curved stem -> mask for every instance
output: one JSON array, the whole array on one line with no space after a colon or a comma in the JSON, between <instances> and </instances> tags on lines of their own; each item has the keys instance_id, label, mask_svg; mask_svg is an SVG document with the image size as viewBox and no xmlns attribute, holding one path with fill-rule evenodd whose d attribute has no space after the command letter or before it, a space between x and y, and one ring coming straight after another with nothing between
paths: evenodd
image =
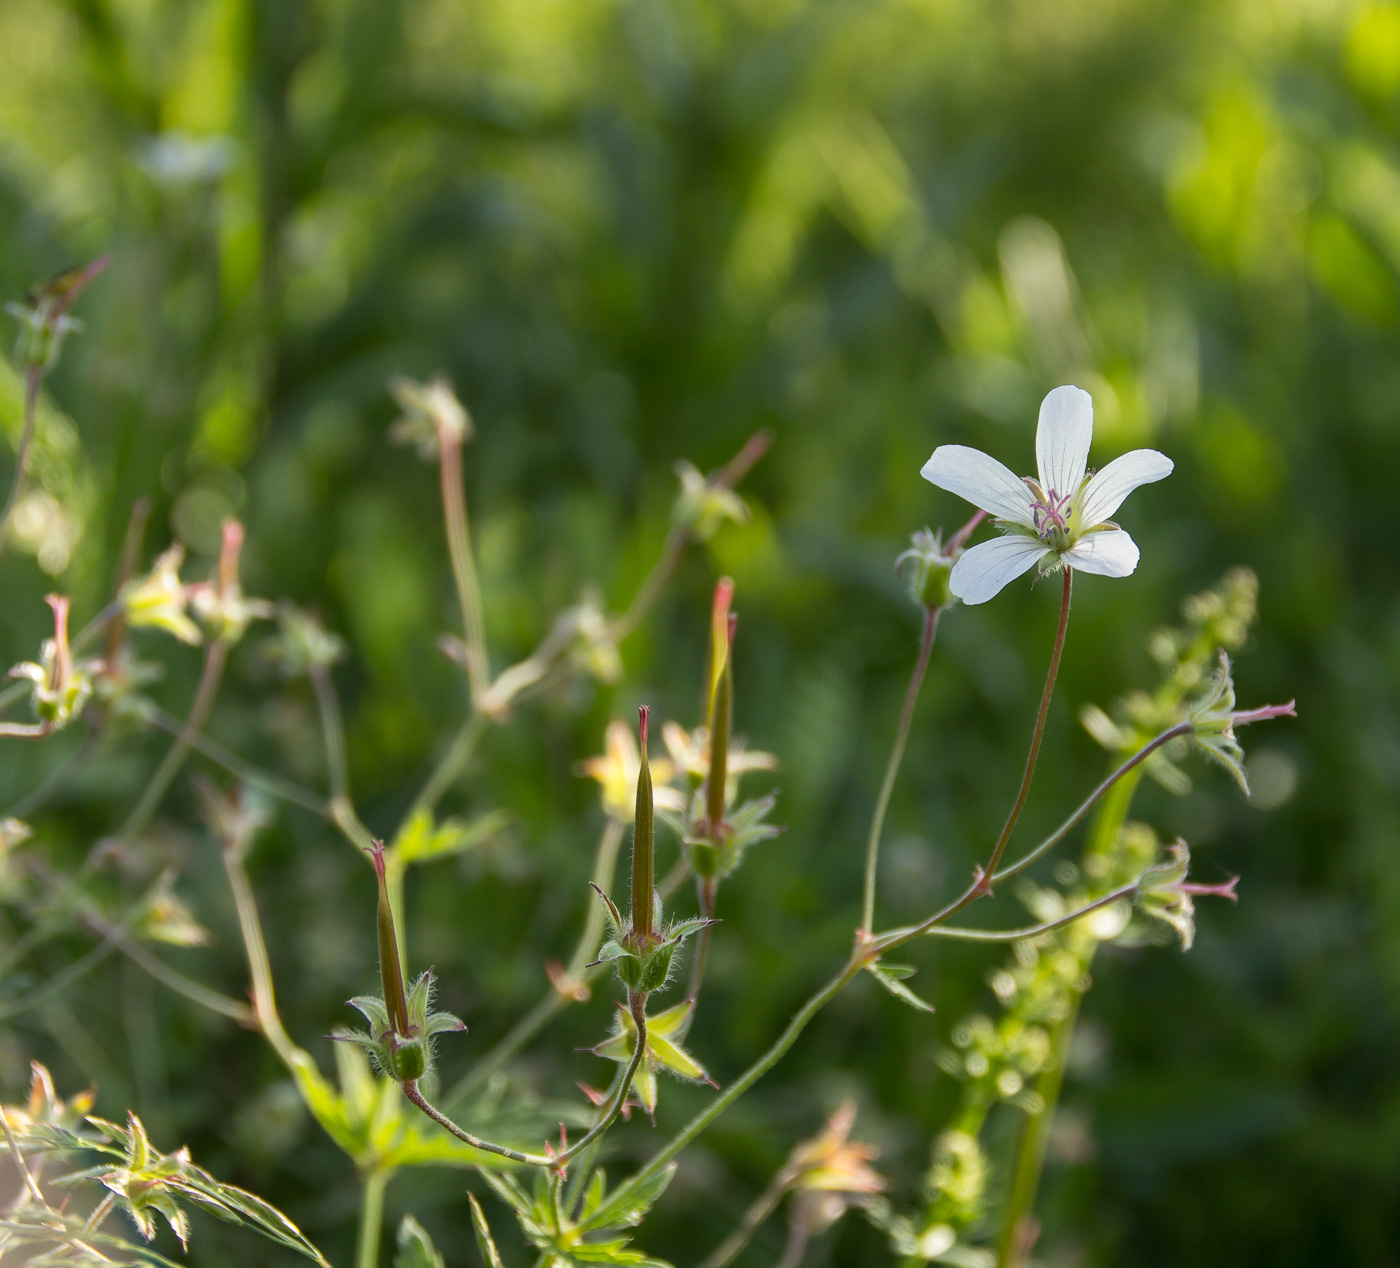
<instances>
[{"instance_id":1,"label":"curved stem","mask_svg":"<svg viewBox=\"0 0 1400 1268\"><path fill-rule=\"evenodd\" d=\"M560 1171L610 1128L619 1115L637 1070L646 1053L645 992L635 992L630 995L630 1011L637 1029L637 1039L633 1054L609 1104L594 1126L578 1142L557 1154L536 1155L523 1153L476 1136L461 1127L424 1098L415 1080L405 1081L402 1085L405 1097L427 1116L451 1134L471 1147L503 1157L515 1162Z\"/></svg>"},{"instance_id":2,"label":"curved stem","mask_svg":"<svg viewBox=\"0 0 1400 1268\"><path fill-rule=\"evenodd\" d=\"M1138 882L1134 881L1048 922L1013 929L985 930L943 925L915 929L907 928L880 935L873 940L872 947L875 954L882 954L899 946L918 936L936 936L965 941L988 942L1013 942L1035 937L1070 924L1098 909L1134 895L1138 888Z\"/></svg>"},{"instance_id":3,"label":"curved stem","mask_svg":"<svg viewBox=\"0 0 1400 1268\"><path fill-rule=\"evenodd\" d=\"M989 884L999 865L1009 839L1026 801L1034 772L1064 645L1071 602L1072 570L1065 566L1060 614L1050 663L1023 775L1016 799L994 848L989 862L984 872L985 883Z\"/></svg>"},{"instance_id":4,"label":"curved stem","mask_svg":"<svg viewBox=\"0 0 1400 1268\"><path fill-rule=\"evenodd\" d=\"M1056 846L1073 828L1079 824L1116 783L1133 770L1155 751L1174 739L1191 733L1193 724L1188 720L1167 729L1127 759L1103 780L1099 785L1064 823L1023 857L996 872L991 878L993 884L999 883L1020 873Z\"/></svg>"},{"instance_id":5,"label":"curved stem","mask_svg":"<svg viewBox=\"0 0 1400 1268\"><path fill-rule=\"evenodd\" d=\"M145 827L187 756L195 736L202 730L214 701L226 662L229 644L222 639L216 639L207 648L198 687L183 729L152 776L138 802L115 835L119 842L128 842Z\"/></svg>"},{"instance_id":6,"label":"curved stem","mask_svg":"<svg viewBox=\"0 0 1400 1268\"><path fill-rule=\"evenodd\" d=\"M23 491L27 476L28 457L36 429L38 408L39 391L43 376L42 367L28 366L24 373L24 398L22 430L16 453L16 464L9 493L3 511L0 515L0 551L4 546L8 537L14 510Z\"/></svg>"},{"instance_id":7,"label":"curved stem","mask_svg":"<svg viewBox=\"0 0 1400 1268\"><path fill-rule=\"evenodd\" d=\"M384 1198L391 1172L383 1169L374 1169L364 1175L361 1188L360 1215L355 1260L356 1268L377 1268L382 1229Z\"/></svg>"},{"instance_id":8,"label":"curved stem","mask_svg":"<svg viewBox=\"0 0 1400 1268\"><path fill-rule=\"evenodd\" d=\"M221 852L235 905L251 978L254 1010L260 1027L268 1041L286 1065L294 1071L298 1068L300 1051L286 1032L277 1010L273 978L255 898L239 851L225 844Z\"/></svg>"},{"instance_id":9,"label":"curved stem","mask_svg":"<svg viewBox=\"0 0 1400 1268\"><path fill-rule=\"evenodd\" d=\"M864 897L860 930L868 935L873 927L878 865L878 856L883 826L910 730L915 704L927 670L942 608L926 607L918 658L907 690L894 744L887 766L871 824L866 853Z\"/></svg>"},{"instance_id":10,"label":"curved stem","mask_svg":"<svg viewBox=\"0 0 1400 1268\"><path fill-rule=\"evenodd\" d=\"M652 1179L679 1153L780 1060L792 1046L814 1017L841 992L864 966L865 958L854 955L843 970L803 1004L774 1043L742 1074L722 1092L678 1134L625 1183L619 1187L587 1223L588 1228L604 1227L615 1209L622 1209L638 1188Z\"/></svg>"}]
</instances>

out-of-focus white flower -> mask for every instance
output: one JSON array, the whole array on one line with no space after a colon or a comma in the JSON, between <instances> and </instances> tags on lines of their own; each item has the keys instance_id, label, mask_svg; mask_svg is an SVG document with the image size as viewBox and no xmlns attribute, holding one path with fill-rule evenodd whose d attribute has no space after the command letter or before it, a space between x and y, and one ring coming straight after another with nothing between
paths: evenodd
<instances>
[{"instance_id":1,"label":"out-of-focus white flower","mask_svg":"<svg viewBox=\"0 0 1400 1268\"><path fill-rule=\"evenodd\" d=\"M1122 577L1134 572L1140 553L1132 538L1109 518L1136 487L1165 478L1173 469L1173 461L1155 450L1139 449L1119 457L1094 475L1086 470L1094 420L1090 394L1074 386L1060 386L1049 393L1041 404L1036 439L1038 478L1019 478L999 461L978 450L958 445L940 446L921 470L924 478L978 506L996 519L1005 536L967 549L956 562L949 580L951 592L968 605L988 601L1012 580L1038 565L1041 575L1067 567L1101 576Z\"/></svg>"}]
</instances>

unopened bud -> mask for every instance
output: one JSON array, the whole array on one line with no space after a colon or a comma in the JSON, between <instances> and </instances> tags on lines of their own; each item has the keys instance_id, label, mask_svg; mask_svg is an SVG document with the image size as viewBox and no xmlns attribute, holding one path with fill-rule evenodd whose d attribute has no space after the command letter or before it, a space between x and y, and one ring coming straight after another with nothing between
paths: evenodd
<instances>
[{"instance_id":1,"label":"unopened bud","mask_svg":"<svg viewBox=\"0 0 1400 1268\"><path fill-rule=\"evenodd\" d=\"M950 547L946 552L941 541L941 534L925 528L912 533L910 547L896 559L895 567L913 601L927 608L939 609L953 602L948 581L958 553Z\"/></svg>"},{"instance_id":2,"label":"unopened bud","mask_svg":"<svg viewBox=\"0 0 1400 1268\"><path fill-rule=\"evenodd\" d=\"M644 947L651 943L653 936L654 870L654 814L653 791L648 752L649 706L641 706L639 710L639 767L636 790L631 878L631 926L633 938Z\"/></svg>"}]
</instances>

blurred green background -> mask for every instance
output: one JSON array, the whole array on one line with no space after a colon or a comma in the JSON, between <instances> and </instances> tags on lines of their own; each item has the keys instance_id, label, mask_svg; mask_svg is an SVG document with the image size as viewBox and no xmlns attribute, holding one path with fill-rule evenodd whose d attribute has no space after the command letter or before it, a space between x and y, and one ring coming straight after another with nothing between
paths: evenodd
<instances>
[{"instance_id":1,"label":"blurred green background","mask_svg":"<svg viewBox=\"0 0 1400 1268\"><path fill-rule=\"evenodd\" d=\"M495 668L525 653L587 582L625 603L664 535L678 457L714 468L762 425L777 441L744 487L755 515L691 555L648 626L624 645L624 687L577 686L525 708L492 734L451 807L510 810L513 827L483 851L409 877L410 944L472 1031L442 1048L449 1079L540 994L543 959L572 945L602 813L572 765L639 702L694 723L709 589L720 570L738 582L737 724L781 760L780 840L762 847L722 896L712 979L691 1046L722 1082L744 1067L844 954L857 913L862 841L919 630L891 567L912 529L960 523L967 509L916 474L936 443L970 442L1028 470L1039 396L1069 380L1094 393L1097 463L1142 443L1167 451L1177 471L1124 508L1144 560L1130 581L1083 578L1025 838L1057 821L1103 768L1077 710L1153 680L1147 637L1233 564L1258 571L1262 619L1237 668L1244 705L1298 697L1299 720L1246 734L1258 790L1253 804L1198 763L1188 798L1145 789L1137 813L1192 843L1204 881L1242 872L1239 909L1208 909L1193 953L1161 948L1100 956L1065 1102L1079 1131L1046 1172L1039 1257L1048 1265L1400 1264L1400 292L1400 5L1339 0L4 0L0 6L0 294L17 300L34 279L105 251L114 263L78 305L85 324L53 378L35 476L44 491L3 564L0 649L10 662L34 656L53 587L73 593L81 621L105 603L132 501L153 499L148 554L179 535L206 570L225 513L245 518L249 591L313 605L353 648L341 670L357 799L372 829L390 831L466 702L463 682L433 640L458 626L431 468L386 443L388 375L448 372L478 424L465 460ZM52 1063L62 1091L96 1081L102 1113L138 1108L156 1140L281 1203L339 1263L349 1258L357 1191L348 1163L299 1112L281 1068L258 1039L111 963L0 1037L0 1087L17 1097L34 1054ZM787 1061L693 1150L642 1243L685 1264L709 1245L841 1093L854 1091L898 1198L912 1195L957 1090L933 1059L959 1017L994 1004L983 980L1000 955L925 951L918 985L940 1008L924 1019L862 982L826 1013ZM962 882L1013 792L1052 633L1057 587L1015 584L993 603L946 617L890 818L882 907L886 921L914 917ZM373 982L372 875L325 825L285 812L251 858L289 1029L325 1063L343 999ZM216 856L182 777L127 871L135 879L170 857L215 944L171 959L236 996L247 980ZM251 636L236 657L210 732L313 784L324 776L311 699L270 679ZM165 742L127 733L35 822L41 847L70 864L120 819ZM597 1041L612 1005L598 996L552 1029L518 1073L552 1096L605 1074L573 1048ZM457 1263L471 1263L460 1172L413 1172L389 1189L390 1218L412 1207ZM10 805L81 741L68 733L41 746L6 740L0 787ZM199 656L153 634L141 645L170 666L156 698L183 715ZM639 1158L703 1100L703 1090L664 1086L658 1133L634 1121L619 1142ZM808 1262L884 1263L881 1239L852 1215ZM267 1253L212 1229L195 1242L195 1263L245 1263ZM2 368L0 404L11 445L18 433L17 382ZM76 938L27 966L49 972L84 950ZM743 1263L776 1257L777 1223Z\"/></svg>"}]
</instances>

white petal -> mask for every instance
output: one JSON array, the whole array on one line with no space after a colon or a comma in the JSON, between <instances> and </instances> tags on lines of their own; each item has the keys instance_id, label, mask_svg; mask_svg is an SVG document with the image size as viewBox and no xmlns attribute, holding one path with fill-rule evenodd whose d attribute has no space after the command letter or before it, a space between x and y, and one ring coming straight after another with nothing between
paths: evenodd
<instances>
[{"instance_id":1,"label":"white petal","mask_svg":"<svg viewBox=\"0 0 1400 1268\"><path fill-rule=\"evenodd\" d=\"M949 583L951 593L968 605L983 603L992 598L1007 584L1027 571L1049 552L1041 541L1014 533L981 543L962 553L951 573Z\"/></svg>"},{"instance_id":2,"label":"white petal","mask_svg":"<svg viewBox=\"0 0 1400 1268\"><path fill-rule=\"evenodd\" d=\"M1081 539L1063 555L1066 560L1076 570L1109 577L1124 577L1130 575L1136 568L1140 555L1139 549L1128 533L1119 528L1089 534Z\"/></svg>"},{"instance_id":3,"label":"white petal","mask_svg":"<svg viewBox=\"0 0 1400 1268\"><path fill-rule=\"evenodd\" d=\"M1127 453L1112 461L1092 477L1085 491L1080 511L1080 523L1087 528L1108 520L1132 491L1141 485L1158 481L1170 474L1174 468L1173 461L1155 450L1139 449Z\"/></svg>"},{"instance_id":4,"label":"white petal","mask_svg":"<svg viewBox=\"0 0 1400 1268\"><path fill-rule=\"evenodd\" d=\"M1041 485L1046 492L1075 495L1085 475L1093 428L1093 409L1090 394L1077 387L1066 385L1052 390L1044 399L1040 408L1036 441L1037 460Z\"/></svg>"},{"instance_id":5,"label":"white petal","mask_svg":"<svg viewBox=\"0 0 1400 1268\"><path fill-rule=\"evenodd\" d=\"M1033 528L1032 496L1025 483L1004 465L981 451L961 445L945 445L938 448L921 470L922 476L934 484L965 499L995 517Z\"/></svg>"}]
</instances>

